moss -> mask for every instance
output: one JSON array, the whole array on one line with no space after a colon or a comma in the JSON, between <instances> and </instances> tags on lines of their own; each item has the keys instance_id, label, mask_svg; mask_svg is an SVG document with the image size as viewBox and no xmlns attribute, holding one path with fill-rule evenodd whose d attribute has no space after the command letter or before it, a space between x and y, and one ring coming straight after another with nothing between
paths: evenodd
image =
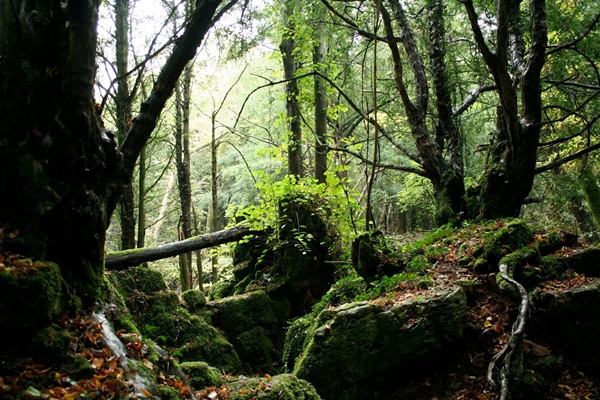
<instances>
[{"instance_id":1,"label":"moss","mask_svg":"<svg viewBox=\"0 0 600 400\"><path fill-rule=\"evenodd\" d=\"M0 270L0 325L5 334L18 338L25 334L32 333L49 325L51 320L60 316L65 313L66 294L63 290L63 283L59 267L51 263L37 265L37 270L33 270L29 273L18 276Z\"/></svg>"},{"instance_id":2,"label":"moss","mask_svg":"<svg viewBox=\"0 0 600 400\"><path fill-rule=\"evenodd\" d=\"M61 365L61 369L64 373L68 375L73 379L77 380L82 379L87 379L91 378L94 374L93 368L91 364L88 360L83 357L79 356L74 356L67 361Z\"/></svg>"},{"instance_id":3,"label":"moss","mask_svg":"<svg viewBox=\"0 0 600 400\"><path fill-rule=\"evenodd\" d=\"M314 326L315 319L313 316L309 315L297 319L294 321L287 331L285 339L283 354L284 371L289 372L293 371L297 360L305 349L306 339L312 335L310 328Z\"/></svg>"},{"instance_id":4,"label":"moss","mask_svg":"<svg viewBox=\"0 0 600 400\"><path fill-rule=\"evenodd\" d=\"M32 353L42 361L49 362L60 362L66 359L69 353L72 337L69 332L63 329L50 326L38 332L33 338L31 344Z\"/></svg>"},{"instance_id":5,"label":"moss","mask_svg":"<svg viewBox=\"0 0 600 400\"><path fill-rule=\"evenodd\" d=\"M513 219L504 224L502 221L495 221L488 226L480 229L488 231L482 234L484 239L477 249L472 253L473 257L479 258L475 262L474 267L476 272L480 273L496 271L500 260L505 256L529 244L533 239L533 232L525 222L519 219Z\"/></svg>"},{"instance_id":6,"label":"moss","mask_svg":"<svg viewBox=\"0 0 600 400\"><path fill-rule=\"evenodd\" d=\"M273 365L279 358L273 342L270 337L270 332L258 326L235 336L231 338L233 346L247 370L256 371L272 374L276 372Z\"/></svg>"},{"instance_id":7,"label":"moss","mask_svg":"<svg viewBox=\"0 0 600 400\"><path fill-rule=\"evenodd\" d=\"M381 231L372 232L367 232L357 237L352 244L352 262L354 269L365 281L369 283L387 276L391 276L403 270L405 266L399 253L397 255L388 245L386 239Z\"/></svg>"},{"instance_id":8,"label":"moss","mask_svg":"<svg viewBox=\"0 0 600 400\"><path fill-rule=\"evenodd\" d=\"M183 397L182 396L180 392L174 388L169 386L160 386L159 389L160 394L160 398L163 400L179 400Z\"/></svg>"},{"instance_id":9,"label":"moss","mask_svg":"<svg viewBox=\"0 0 600 400\"><path fill-rule=\"evenodd\" d=\"M273 308L273 303L263 290L249 293L243 295L230 297L210 303L211 307L215 309L216 313L213 317L214 324L229 334L234 335L249 330L256 326L271 328L278 324L278 320Z\"/></svg>"},{"instance_id":10,"label":"moss","mask_svg":"<svg viewBox=\"0 0 600 400\"><path fill-rule=\"evenodd\" d=\"M124 299L127 299L139 293L151 295L157 292L166 291L167 287L162 276L159 272L140 266L120 271L113 271L109 273L109 278L114 285L116 289L120 292Z\"/></svg>"},{"instance_id":11,"label":"moss","mask_svg":"<svg viewBox=\"0 0 600 400\"><path fill-rule=\"evenodd\" d=\"M281 374L272 377L260 378L250 378L241 376L229 382L229 385L231 390L228 396L229 400L250 400L254 399L261 400L319 400L320 398L315 389L310 383L291 374Z\"/></svg>"},{"instance_id":12,"label":"moss","mask_svg":"<svg viewBox=\"0 0 600 400\"><path fill-rule=\"evenodd\" d=\"M353 277L349 277L343 278L336 282L313 308L312 314L316 315L326 308L338 306L344 303L351 302L360 294L365 292L367 289L367 284L363 278L351 276Z\"/></svg>"},{"instance_id":13,"label":"moss","mask_svg":"<svg viewBox=\"0 0 600 400\"><path fill-rule=\"evenodd\" d=\"M191 311L197 310L202 306L206 304L206 298L200 290L194 289L193 290L189 290L183 293L182 292L182 297L185 302Z\"/></svg>"},{"instance_id":14,"label":"moss","mask_svg":"<svg viewBox=\"0 0 600 400\"><path fill-rule=\"evenodd\" d=\"M183 362L180 366L183 371L189 378L190 383L195 389L199 389L212 386L219 387L225 383L225 379L218 369L211 366L204 362Z\"/></svg>"},{"instance_id":15,"label":"moss","mask_svg":"<svg viewBox=\"0 0 600 400\"><path fill-rule=\"evenodd\" d=\"M417 358L441 349L462 337L462 324L467 312L465 294L461 289L457 288L452 291L439 293L435 296L407 302L387 308L367 302L362 302L347 304L334 309L324 310L311 327L306 330L312 333L307 337L304 351L295 366L294 373L299 377L312 383L321 395L327 398L346 399L376 397L377 380L382 376L410 363Z\"/></svg>"},{"instance_id":16,"label":"moss","mask_svg":"<svg viewBox=\"0 0 600 400\"><path fill-rule=\"evenodd\" d=\"M208 298L212 300L221 299L226 297L231 296L235 293L236 287L236 282L232 280L222 280L212 284L208 290Z\"/></svg>"},{"instance_id":17,"label":"moss","mask_svg":"<svg viewBox=\"0 0 600 400\"><path fill-rule=\"evenodd\" d=\"M213 327L206 325L203 332L181 347L176 351L180 356L181 362L194 361L204 361L226 372L240 371L241 367L241 362L231 343L227 341L223 335Z\"/></svg>"}]
</instances>

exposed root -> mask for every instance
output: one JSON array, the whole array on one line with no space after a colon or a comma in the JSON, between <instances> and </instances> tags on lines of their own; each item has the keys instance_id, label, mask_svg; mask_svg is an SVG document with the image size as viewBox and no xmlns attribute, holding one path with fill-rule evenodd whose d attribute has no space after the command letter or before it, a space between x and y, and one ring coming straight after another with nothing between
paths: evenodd
<instances>
[{"instance_id":1,"label":"exposed root","mask_svg":"<svg viewBox=\"0 0 600 400\"><path fill-rule=\"evenodd\" d=\"M500 400L506 400L509 393L509 378L512 366L512 357L521 341L525 328L526 318L528 311L529 301L527 292L523 286L508 275L507 266L503 264L499 266L500 273L502 278L516 287L521 298L521 302L519 308L519 313L512 327L511 336L508 343L497 353L493 357L488 367L487 376L488 381L493 387L497 387L493 377L493 372L498 360L504 356L503 365L500 371Z\"/></svg>"}]
</instances>

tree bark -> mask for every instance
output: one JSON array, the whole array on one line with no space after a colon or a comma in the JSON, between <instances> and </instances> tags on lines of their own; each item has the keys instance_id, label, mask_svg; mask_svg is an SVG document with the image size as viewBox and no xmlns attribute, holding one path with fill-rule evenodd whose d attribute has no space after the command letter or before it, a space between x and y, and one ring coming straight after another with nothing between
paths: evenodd
<instances>
[{"instance_id":1,"label":"tree bark","mask_svg":"<svg viewBox=\"0 0 600 400\"><path fill-rule=\"evenodd\" d=\"M194 237L180 241L166 244L153 248L140 249L138 250L113 253L106 256L105 264L107 269L114 270L124 269L130 266L134 266L146 262L162 259L193 251L216 246L223 244L241 240L246 236L255 234L247 228L236 227L200 236Z\"/></svg>"},{"instance_id":2,"label":"tree bark","mask_svg":"<svg viewBox=\"0 0 600 400\"><path fill-rule=\"evenodd\" d=\"M219 228L218 194L218 164L217 153L218 143L216 135L216 117L220 109L213 111L211 119L211 192L210 217L209 219L210 223L210 232L216 232ZM214 253L211 256L211 281L213 284L217 282L218 278L218 255Z\"/></svg>"},{"instance_id":3,"label":"tree bark","mask_svg":"<svg viewBox=\"0 0 600 400\"><path fill-rule=\"evenodd\" d=\"M145 145L140 154L139 161L138 195L138 223L137 246L139 248L145 247L146 225L146 221L145 200L146 190L145 186L146 178L146 147Z\"/></svg>"}]
</instances>

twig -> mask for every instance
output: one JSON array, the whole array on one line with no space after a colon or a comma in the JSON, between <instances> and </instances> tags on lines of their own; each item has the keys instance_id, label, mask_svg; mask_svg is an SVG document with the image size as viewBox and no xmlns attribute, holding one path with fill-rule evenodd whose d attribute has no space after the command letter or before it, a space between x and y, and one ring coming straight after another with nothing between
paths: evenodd
<instances>
[{"instance_id":1,"label":"twig","mask_svg":"<svg viewBox=\"0 0 600 400\"><path fill-rule=\"evenodd\" d=\"M510 340L498 353L493 356L488 368L487 378L489 383L494 387L496 386L493 377L493 372L496 362L506 353L504 360L504 364L500 372L500 400L507 400L509 389L508 381L510 373L512 357L518 346L524 332L529 301L527 292L523 286L508 275L507 269L507 265L503 264L498 267L502 278L516 287L521 298L521 302L519 306L519 313L512 327Z\"/></svg>"}]
</instances>

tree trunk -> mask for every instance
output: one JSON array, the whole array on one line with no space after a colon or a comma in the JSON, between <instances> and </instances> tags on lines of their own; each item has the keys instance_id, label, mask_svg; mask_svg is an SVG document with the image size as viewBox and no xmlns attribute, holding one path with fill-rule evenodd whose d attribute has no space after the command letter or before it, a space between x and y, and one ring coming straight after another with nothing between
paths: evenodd
<instances>
[{"instance_id":1,"label":"tree trunk","mask_svg":"<svg viewBox=\"0 0 600 400\"><path fill-rule=\"evenodd\" d=\"M436 204L436 223L440 225L454 220L465 213L464 186L462 168L462 143L450 109L450 99L445 68L445 59L442 3L432 0L428 4L432 21L430 25L430 41L433 41L430 56L432 64L438 115L437 130L434 137L430 134L427 122L429 91L425 68L402 6L398 0L388 0L389 6L402 33L400 37L416 82L414 99L411 99L404 82L403 64L393 28L390 14L385 7L380 7L388 44L392 55L395 82L405 109L408 122L421 165L428 179L432 182ZM450 162L446 161L443 153L447 144L449 153L448 158Z\"/></svg>"},{"instance_id":2,"label":"tree trunk","mask_svg":"<svg viewBox=\"0 0 600 400\"><path fill-rule=\"evenodd\" d=\"M116 115L117 137L119 143L123 141L128 131L130 122L132 118L132 98L130 94L128 79L125 75L128 71L129 37L129 0L115 0L114 6L115 18L115 34L116 64L117 76L122 77L117 84L117 92L115 97ZM119 212L121 227L121 250L135 248L135 213L134 194L132 182L130 180L123 188L123 193L119 205Z\"/></svg>"},{"instance_id":3,"label":"tree trunk","mask_svg":"<svg viewBox=\"0 0 600 400\"><path fill-rule=\"evenodd\" d=\"M328 154L327 137L327 109L328 105L327 100L326 86L324 81L320 76L314 75L315 119L315 178L318 183L326 183L327 159ZM319 22L317 29L318 42L313 51L313 60L315 71L323 72L324 68L323 64L327 50L327 45L324 38L323 31L323 26Z\"/></svg>"},{"instance_id":4,"label":"tree trunk","mask_svg":"<svg viewBox=\"0 0 600 400\"><path fill-rule=\"evenodd\" d=\"M139 248L145 247L146 223L145 200L146 191L145 189L146 173L146 147L145 145L140 154L139 161L138 195L138 223L137 246Z\"/></svg>"},{"instance_id":5,"label":"tree trunk","mask_svg":"<svg viewBox=\"0 0 600 400\"><path fill-rule=\"evenodd\" d=\"M280 47L283 63L286 82L286 109L288 124L288 173L297 177L302 177L304 173L303 166L302 141L300 111L298 100L299 91L297 81L295 80L298 63L294 54L296 47L294 24L290 21L293 14L292 4L290 0L285 0L284 11L285 25L285 30Z\"/></svg>"},{"instance_id":6,"label":"tree trunk","mask_svg":"<svg viewBox=\"0 0 600 400\"><path fill-rule=\"evenodd\" d=\"M538 144L542 120L541 73L544 64L547 41L546 8L544 0L535 0L530 2L530 27L531 44L526 59L523 53L520 13L520 1L506 0L498 0L496 13L497 25L495 52L490 49L479 26L479 16L470 0L464 2L479 51L491 72L497 89L499 100L497 115L497 128L494 135L492 152L485 175L486 180L481 189L480 198L480 217L487 219L518 216L523 202L533 185ZM520 89L521 98L519 103L517 97L516 83ZM514 71L509 70L511 64Z\"/></svg>"},{"instance_id":7,"label":"tree trunk","mask_svg":"<svg viewBox=\"0 0 600 400\"><path fill-rule=\"evenodd\" d=\"M218 144L216 136L216 118L219 110L213 111L211 122L211 193L210 226L210 232L216 232L219 228L218 196L218 165L217 152ZM217 282L218 278L218 254L215 252L211 252L211 281L213 284Z\"/></svg>"},{"instance_id":8,"label":"tree trunk","mask_svg":"<svg viewBox=\"0 0 600 400\"><path fill-rule=\"evenodd\" d=\"M181 83L181 87L176 87L176 160L179 192L181 208L181 221L179 240L187 239L192 236L192 203L190 169L189 136L190 87L191 85L191 63L185 69ZM180 254L180 272L182 292L191 289L193 285L192 260L192 254Z\"/></svg>"},{"instance_id":9,"label":"tree trunk","mask_svg":"<svg viewBox=\"0 0 600 400\"><path fill-rule=\"evenodd\" d=\"M156 124L157 120L185 65L194 55L209 28L214 24L213 18L221 1L201 1L157 78L150 96L143 104L119 150L112 136L104 130L93 98L96 66L96 34L99 2L88 0L49 1L27 2L16 0L0 2L0 139L0 229L9 233L0 244L1 250L59 263L64 279L87 306L103 299L105 232L113 212L121 196L123 185L130 181L138 157Z\"/></svg>"},{"instance_id":10,"label":"tree trunk","mask_svg":"<svg viewBox=\"0 0 600 400\"><path fill-rule=\"evenodd\" d=\"M147 262L175 256L181 254L215 246L222 244L241 240L246 236L254 233L247 228L235 227L229 229L162 245L154 248L141 249L132 251L125 251L108 254L106 258L106 269L117 270Z\"/></svg>"},{"instance_id":11,"label":"tree trunk","mask_svg":"<svg viewBox=\"0 0 600 400\"><path fill-rule=\"evenodd\" d=\"M595 176L588 165L587 165L581 173L580 180L580 184L583 192L587 201L589 209L595 221L597 226L600 227L600 186Z\"/></svg>"}]
</instances>

